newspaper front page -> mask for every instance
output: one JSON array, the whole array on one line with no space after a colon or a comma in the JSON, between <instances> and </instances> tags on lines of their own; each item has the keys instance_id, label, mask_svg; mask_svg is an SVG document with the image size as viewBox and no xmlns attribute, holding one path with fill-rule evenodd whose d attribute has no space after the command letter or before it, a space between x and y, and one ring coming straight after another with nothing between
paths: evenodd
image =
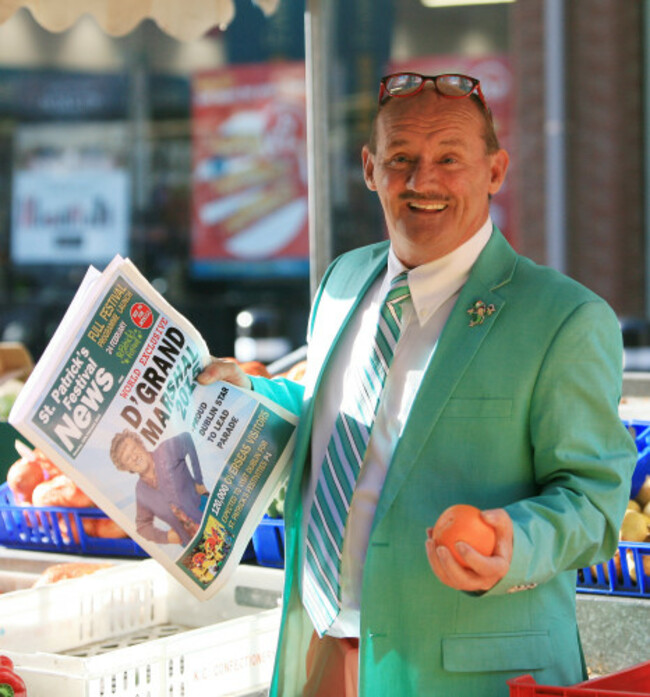
<instances>
[{"instance_id":1,"label":"newspaper front page","mask_svg":"<svg viewBox=\"0 0 650 697\"><path fill-rule=\"evenodd\" d=\"M232 573L269 504L288 474L295 435L296 417L260 395L221 381L205 387L194 379L210 360L208 348L196 329L159 295L129 260L117 256L102 273L91 266L52 339L15 402L8 421L55 462L79 486L144 549L197 597L207 599L220 589Z\"/></svg>"}]
</instances>

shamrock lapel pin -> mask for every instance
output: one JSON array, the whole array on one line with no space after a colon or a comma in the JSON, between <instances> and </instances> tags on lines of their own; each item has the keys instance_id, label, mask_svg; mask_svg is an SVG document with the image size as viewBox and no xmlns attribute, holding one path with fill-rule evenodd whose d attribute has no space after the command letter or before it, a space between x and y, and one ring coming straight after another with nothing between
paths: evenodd
<instances>
[{"instance_id":1,"label":"shamrock lapel pin","mask_svg":"<svg viewBox=\"0 0 650 697\"><path fill-rule=\"evenodd\" d=\"M481 300L477 300L472 307L471 307L466 311L470 316L469 326L471 327L482 324L487 316L489 316L497 310L493 304L487 305Z\"/></svg>"}]
</instances>

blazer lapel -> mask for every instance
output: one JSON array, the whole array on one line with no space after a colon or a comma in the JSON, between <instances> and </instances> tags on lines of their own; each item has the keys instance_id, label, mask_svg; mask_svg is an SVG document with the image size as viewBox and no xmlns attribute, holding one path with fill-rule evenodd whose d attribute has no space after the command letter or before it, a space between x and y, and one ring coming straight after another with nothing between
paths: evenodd
<instances>
[{"instance_id":1,"label":"blazer lapel","mask_svg":"<svg viewBox=\"0 0 650 697\"><path fill-rule=\"evenodd\" d=\"M345 259L340 262L342 268L336 269L336 278L327 284L319 301L317 311L322 317L317 324L317 329L310 339L310 350L309 361L313 360L318 367L318 372L312 389L308 389L310 395L316 393L345 328L353 313L370 286L385 267L388 253L388 245L379 245L371 249L371 257L366 263L360 266L358 260L347 264Z\"/></svg>"},{"instance_id":2,"label":"blazer lapel","mask_svg":"<svg viewBox=\"0 0 650 697\"><path fill-rule=\"evenodd\" d=\"M413 466L418 460L420 451L429 434L436 425L442 411L462 376L488 334L496 325L506 302L499 290L510 282L518 256L495 227L492 237L479 257L449 317L435 348L428 367L424 375L402 435L396 448L378 504L374 525L381 519L394 500ZM480 323L470 326L472 317L468 312L478 300L494 307L493 312Z\"/></svg>"},{"instance_id":3,"label":"blazer lapel","mask_svg":"<svg viewBox=\"0 0 650 697\"><path fill-rule=\"evenodd\" d=\"M334 267L331 278L325 278L321 294L317 298L315 309L319 316L319 321L314 323L314 333L310 336L308 361L318 368L313 384L306 384L305 389L304 404L296 441L294 470L290 478L285 506L297 513L302 510L302 481L306 464L310 462L311 431L313 424L314 401L313 397L327 372L329 363L346 326L357 306L371 285L386 265L388 250L388 244L380 244L371 248L369 259L360 259L355 255L351 263L348 257L342 257ZM290 517L300 526L301 514Z\"/></svg>"}]
</instances>

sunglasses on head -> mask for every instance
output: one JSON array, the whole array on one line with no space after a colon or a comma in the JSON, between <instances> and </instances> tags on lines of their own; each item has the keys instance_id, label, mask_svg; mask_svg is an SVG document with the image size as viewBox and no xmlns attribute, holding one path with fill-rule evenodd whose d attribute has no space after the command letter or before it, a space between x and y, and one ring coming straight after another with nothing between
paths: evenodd
<instances>
[{"instance_id":1,"label":"sunglasses on head","mask_svg":"<svg viewBox=\"0 0 650 697\"><path fill-rule=\"evenodd\" d=\"M478 79L460 74L445 74L433 76L427 76L410 72L400 72L391 74L383 77L380 82L379 101L380 106L392 97L406 97L415 95L423 89L427 81L433 82L434 87L438 93L445 97L456 99L468 97L475 92L486 111L489 111Z\"/></svg>"}]
</instances>

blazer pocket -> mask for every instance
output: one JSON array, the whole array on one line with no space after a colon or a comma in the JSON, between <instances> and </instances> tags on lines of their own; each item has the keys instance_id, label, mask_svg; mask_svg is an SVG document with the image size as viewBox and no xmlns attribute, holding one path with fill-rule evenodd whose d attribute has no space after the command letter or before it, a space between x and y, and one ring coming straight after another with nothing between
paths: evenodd
<instances>
[{"instance_id":1,"label":"blazer pocket","mask_svg":"<svg viewBox=\"0 0 650 697\"><path fill-rule=\"evenodd\" d=\"M443 637L442 645L444 670L452 672L532 671L545 668L552 663L552 654L550 638L547 631L530 631L525 632L461 635Z\"/></svg>"},{"instance_id":2,"label":"blazer pocket","mask_svg":"<svg viewBox=\"0 0 650 697\"><path fill-rule=\"evenodd\" d=\"M512 411L512 399L457 399L451 398L447 404L440 418L510 418Z\"/></svg>"}]
</instances>

